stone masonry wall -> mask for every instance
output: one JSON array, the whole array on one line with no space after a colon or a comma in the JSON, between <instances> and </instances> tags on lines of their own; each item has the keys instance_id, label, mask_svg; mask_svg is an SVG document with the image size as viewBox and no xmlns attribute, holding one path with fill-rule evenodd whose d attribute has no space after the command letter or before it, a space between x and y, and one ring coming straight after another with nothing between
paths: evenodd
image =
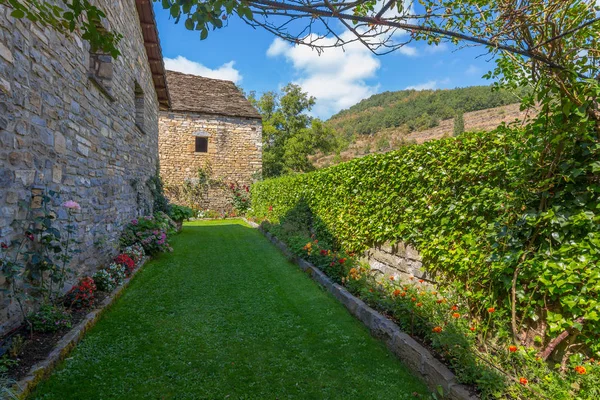
<instances>
[{"instance_id":1,"label":"stone masonry wall","mask_svg":"<svg viewBox=\"0 0 600 400\"><path fill-rule=\"evenodd\" d=\"M179 112L161 112L159 119L159 139L160 173L166 188L167 195L171 194L187 180L197 179L199 169L210 170L212 179L221 181L226 184L237 182L241 185L250 185L257 173L262 171L262 123L259 119ZM224 211L232 207L227 191L218 185L212 185L204 195L201 203L195 206L205 209ZM206 153L195 152L195 136L208 137L208 148Z\"/></svg>"},{"instance_id":2,"label":"stone masonry wall","mask_svg":"<svg viewBox=\"0 0 600 400\"><path fill-rule=\"evenodd\" d=\"M100 0L93 2L107 12L107 26L121 33L124 37L118 46L121 52L104 78L112 76L110 96L88 77L90 62L89 44L75 34L67 37L27 20L16 20L9 16L11 10L0 5L0 241L5 242L23 237L23 232L15 230L15 220L24 218L18 204L19 200L29 201L33 190L47 189L61 192L61 201L75 200L83 207L76 219L77 238L81 252L71 265L77 275L91 272L114 255L122 226L132 218L151 211L152 200L145 182L155 173L158 155L158 102L151 75L134 0ZM19 315L9 299L0 294L0 334L19 322ZM145 93L144 132L135 126L135 81ZM58 221L64 224L67 213L56 203ZM6 285L4 278L0 277L0 285Z\"/></svg>"},{"instance_id":3,"label":"stone masonry wall","mask_svg":"<svg viewBox=\"0 0 600 400\"><path fill-rule=\"evenodd\" d=\"M422 260L420 255L415 249L400 242L396 244L385 243L372 248L366 251L363 255L363 261L368 262L372 269L386 276L392 276L401 281L408 281L412 276L421 279L431 282L431 277L426 274L422 267Z\"/></svg>"}]
</instances>

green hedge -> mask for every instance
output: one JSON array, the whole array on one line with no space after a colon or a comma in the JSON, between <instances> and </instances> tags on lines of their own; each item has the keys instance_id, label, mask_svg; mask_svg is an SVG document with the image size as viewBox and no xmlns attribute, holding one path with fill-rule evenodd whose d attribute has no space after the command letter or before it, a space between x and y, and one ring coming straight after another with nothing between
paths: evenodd
<instances>
[{"instance_id":1,"label":"green hedge","mask_svg":"<svg viewBox=\"0 0 600 400\"><path fill-rule=\"evenodd\" d=\"M296 209L304 207L310 210L306 228L315 233L317 238L331 241L346 252L360 252L374 245L388 241L404 241L416 247L422 255L424 264L440 284L454 288L465 300L473 315L485 315L486 308L495 307L508 324L498 335L511 336L511 300L513 289L516 299L516 329L522 334L531 326L542 336L535 340L535 346L542 350L555 337L566 329L578 331L576 342L595 352L599 351L600 231L598 214L598 144L574 142L553 151L551 138L542 138L519 131L502 127L491 133L467 133L457 137L405 147L389 153L365 157L312 173L282 177L256 183L252 188L252 217L278 223L293 215ZM556 163L545 160L555 156Z\"/></svg>"}]
</instances>

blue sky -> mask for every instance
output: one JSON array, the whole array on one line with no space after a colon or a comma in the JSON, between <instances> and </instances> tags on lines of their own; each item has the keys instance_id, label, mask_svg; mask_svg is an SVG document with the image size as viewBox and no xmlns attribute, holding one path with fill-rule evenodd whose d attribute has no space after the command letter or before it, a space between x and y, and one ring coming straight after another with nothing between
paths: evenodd
<instances>
[{"instance_id":1,"label":"blue sky","mask_svg":"<svg viewBox=\"0 0 600 400\"><path fill-rule=\"evenodd\" d=\"M424 43L414 43L403 51L377 57L358 45L346 50L326 50L322 56L304 46L295 48L262 29L255 30L236 17L231 17L226 27L211 32L206 40L200 41L199 32L186 30L181 21L176 26L167 11L162 10L160 3L154 3L163 53L167 68L214 78L232 80L246 91L255 91L259 94L266 91L275 91L289 82L300 84L306 92L316 97L317 101L313 114L325 119L334 113L376 93L412 88L420 89L461 87L489 83L481 76L495 66L484 54L484 49L480 47L459 49L446 45L441 47L429 46Z\"/></svg>"}]
</instances>

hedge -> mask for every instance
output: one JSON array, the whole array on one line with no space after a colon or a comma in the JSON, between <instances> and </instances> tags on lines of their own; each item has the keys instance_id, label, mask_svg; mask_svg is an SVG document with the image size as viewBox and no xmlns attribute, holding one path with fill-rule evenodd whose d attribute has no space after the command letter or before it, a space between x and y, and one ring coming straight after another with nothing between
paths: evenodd
<instances>
[{"instance_id":1,"label":"hedge","mask_svg":"<svg viewBox=\"0 0 600 400\"><path fill-rule=\"evenodd\" d=\"M472 314L484 316L487 309L493 306L506 320L506 329L498 335L515 336L514 340L551 353L555 344L552 340L564 332L576 335L580 353L599 352L600 233L598 211L599 178L598 144L573 142L567 147L548 153L553 140L506 127L501 127L490 133L465 133L458 137L409 146L384 154L364 157L311 173L288 176L258 182L253 185L251 217L277 224L304 207L310 212L305 228L321 239L333 241L339 249L348 252L361 252L376 244L402 241L412 245L422 254L424 266L442 286L453 289L463 297ZM549 175L543 167L547 154L556 154L556 165ZM513 293L515 298L514 318L511 318Z\"/></svg>"}]
</instances>

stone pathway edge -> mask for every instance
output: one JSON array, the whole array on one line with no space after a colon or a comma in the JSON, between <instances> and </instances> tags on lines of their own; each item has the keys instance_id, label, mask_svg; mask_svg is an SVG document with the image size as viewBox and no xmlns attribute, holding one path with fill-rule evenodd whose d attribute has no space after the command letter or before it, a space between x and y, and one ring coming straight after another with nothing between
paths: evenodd
<instances>
[{"instance_id":1,"label":"stone pathway edge","mask_svg":"<svg viewBox=\"0 0 600 400\"><path fill-rule=\"evenodd\" d=\"M407 334L401 331L395 323L369 306L361 300L353 295L342 286L330 280L323 272L307 261L294 255L286 244L265 230L257 223L244 219L247 224L257 229L270 241L290 260L296 264L314 280L327 290L347 308L350 313L364 324L370 331L373 336L383 341L391 352L404 362L408 367L422 377L429 388L436 393L441 386L445 398L453 400L475 400L479 398L474 395L463 385L458 382L456 376L443 364L439 361L424 347Z\"/></svg>"},{"instance_id":2,"label":"stone pathway edge","mask_svg":"<svg viewBox=\"0 0 600 400\"><path fill-rule=\"evenodd\" d=\"M123 293L131 281L136 275L151 258L146 256L141 260L139 265L130 277L125 279L122 285L117 288L100 303L96 309L88 313L84 319L63 336L50 353L46 359L32 366L28 374L14 385L12 389L16 395L16 399L26 399L34 390L39 383L50 375L61 361L67 358L72 351L85 335L96 323L104 313Z\"/></svg>"}]
</instances>

